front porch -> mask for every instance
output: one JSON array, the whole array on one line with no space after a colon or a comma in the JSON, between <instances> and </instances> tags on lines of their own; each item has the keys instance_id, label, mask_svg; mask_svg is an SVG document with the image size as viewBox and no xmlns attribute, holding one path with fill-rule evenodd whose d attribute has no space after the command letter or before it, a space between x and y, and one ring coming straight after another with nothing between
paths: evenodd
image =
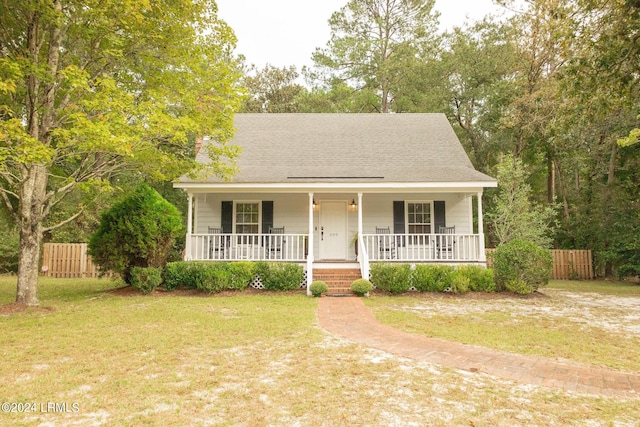
<instances>
[{"instance_id":1,"label":"front porch","mask_svg":"<svg viewBox=\"0 0 640 427\"><path fill-rule=\"evenodd\" d=\"M314 280L314 271L322 269L321 262L351 263L359 266L361 277L368 278L371 262L439 263L454 264L486 264L482 223L481 192L457 191L421 192L407 191L400 193L379 192L367 194L359 192L260 193L248 192L238 195L222 193L190 193L185 259L199 261L274 261L299 263L305 267L307 286ZM474 227L472 198L477 198L477 233Z\"/></svg>"},{"instance_id":2,"label":"front porch","mask_svg":"<svg viewBox=\"0 0 640 427\"><path fill-rule=\"evenodd\" d=\"M374 234L362 234L358 247L364 249L358 259L365 258L372 262L384 261L407 262L446 262L450 263L467 262L481 262L480 234ZM207 261L270 261L307 262L309 250L309 234L227 234L216 233L212 234L190 234L190 250L186 257L190 260Z\"/></svg>"}]
</instances>

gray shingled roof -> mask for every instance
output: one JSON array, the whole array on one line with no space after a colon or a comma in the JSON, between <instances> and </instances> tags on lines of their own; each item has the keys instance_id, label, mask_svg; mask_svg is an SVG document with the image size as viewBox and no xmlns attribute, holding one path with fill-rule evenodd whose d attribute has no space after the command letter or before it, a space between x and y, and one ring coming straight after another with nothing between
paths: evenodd
<instances>
[{"instance_id":1,"label":"gray shingled roof","mask_svg":"<svg viewBox=\"0 0 640 427\"><path fill-rule=\"evenodd\" d=\"M231 182L237 183L370 182L386 183L411 182L496 182L493 178L475 170L444 114L236 114L235 119L236 134L229 144L242 146L242 153L237 162L239 170ZM201 150L197 157L200 162L207 162L206 150ZM217 177L210 177L203 182L221 182ZM197 182L184 177L179 182L186 183Z\"/></svg>"}]
</instances>

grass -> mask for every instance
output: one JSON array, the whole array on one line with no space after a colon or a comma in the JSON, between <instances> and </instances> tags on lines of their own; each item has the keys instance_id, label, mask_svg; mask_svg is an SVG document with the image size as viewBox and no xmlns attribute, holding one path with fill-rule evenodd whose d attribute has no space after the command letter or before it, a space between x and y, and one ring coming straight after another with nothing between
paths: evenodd
<instances>
[{"instance_id":1,"label":"grass","mask_svg":"<svg viewBox=\"0 0 640 427\"><path fill-rule=\"evenodd\" d=\"M563 280L565 281L554 280L546 287L552 289L557 289L572 292L593 292L606 295L631 296L640 297L640 284L632 282L618 281L605 281L601 280L585 281L575 281ZM545 287L540 290L544 291Z\"/></svg>"},{"instance_id":2,"label":"grass","mask_svg":"<svg viewBox=\"0 0 640 427\"><path fill-rule=\"evenodd\" d=\"M547 288L540 289L544 296L534 298L519 298L511 296L496 296L492 298L476 294L469 294L467 298L448 298L435 295L425 299L409 297L401 298L384 297L368 300L367 304L374 312L379 321L408 332L517 353L550 357L560 357L580 362L640 372L640 339L637 333L629 333L624 329L633 330L640 319L640 310L632 313L616 299L606 303L607 298L632 298L630 305L637 307L640 302L640 286L621 282L586 282L552 281ZM597 296L586 298L594 292ZM595 297L599 304L592 301Z\"/></svg>"},{"instance_id":3,"label":"grass","mask_svg":"<svg viewBox=\"0 0 640 427\"><path fill-rule=\"evenodd\" d=\"M106 280L41 280L40 290L41 308L30 308L19 314L0 316L2 330L0 372L2 402L68 403L69 412L46 412L0 413L0 425L244 425L248 426L291 425L311 426L322 425L388 426L421 425L578 425L636 425L640 401L587 396L509 382L482 375L472 375L406 359L355 345L323 332L316 324L317 299L294 295L237 295L225 297L201 297L170 295L118 296L105 291L122 285ZM368 299L376 313L396 310L398 301L424 303L424 298L375 297ZM0 277L0 305L12 302L15 296L15 278ZM508 311L487 312L484 321L498 325L510 322ZM459 323L471 323L475 317L460 316ZM424 315L408 310L415 321ZM456 298L442 301L446 310ZM509 307L510 300L497 301Z\"/></svg>"}]
</instances>

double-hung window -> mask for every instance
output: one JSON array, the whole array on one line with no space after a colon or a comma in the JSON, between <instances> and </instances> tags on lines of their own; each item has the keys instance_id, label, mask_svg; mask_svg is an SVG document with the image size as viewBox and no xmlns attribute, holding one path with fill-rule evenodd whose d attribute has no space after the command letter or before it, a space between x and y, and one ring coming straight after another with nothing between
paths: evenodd
<instances>
[{"instance_id":1,"label":"double-hung window","mask_svg":"<svg viewBox=\"0 0 640 427\"><path fill-rule=\"evenodd\" d=\"M260 202L235 202L235 232L238 234L259 234L260 226Z\"/></svg>"},{"instance_id":2,"label":"double-hung window","mask_svg":"<svg viewBox=\"0 0 640 427\"><path fill-rule=\"evenodd\" d=\"M432 225L432 203L430 202L419 201L415 202L407 202L407 230L408 234L429 234L433 228Z\"/></svg>"}]
</instances>

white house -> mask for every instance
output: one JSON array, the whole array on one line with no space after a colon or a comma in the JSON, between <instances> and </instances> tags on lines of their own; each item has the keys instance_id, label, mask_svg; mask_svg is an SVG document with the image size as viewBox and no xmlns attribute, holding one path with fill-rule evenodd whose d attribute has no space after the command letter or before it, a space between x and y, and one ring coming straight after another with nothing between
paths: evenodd
<instances>
[{"instance_id":1,"label":"white house","mask_svg":"<svg viewBox=\"0 0 640 427\"><path fill-rule=\"evenodd\" d=\"M186 190L189 201L189 210L185 260L274 260L300 263L305 266L307 284L311 283L315 272L323 268L359 268L362 277L368 277L370 262L446 263L485 264L482 201L483 188L497 186L495 179L475 170L444 114L236 114L235 119L236 134L230 143L243 148L237 163L239 171L229 183L213 176L199 181L183 176L173 186ZM473 197L477 199L477 229L474 230ZM206 150L199 150L197 161L208 161Z\"/></svg>"}]
</instances>

